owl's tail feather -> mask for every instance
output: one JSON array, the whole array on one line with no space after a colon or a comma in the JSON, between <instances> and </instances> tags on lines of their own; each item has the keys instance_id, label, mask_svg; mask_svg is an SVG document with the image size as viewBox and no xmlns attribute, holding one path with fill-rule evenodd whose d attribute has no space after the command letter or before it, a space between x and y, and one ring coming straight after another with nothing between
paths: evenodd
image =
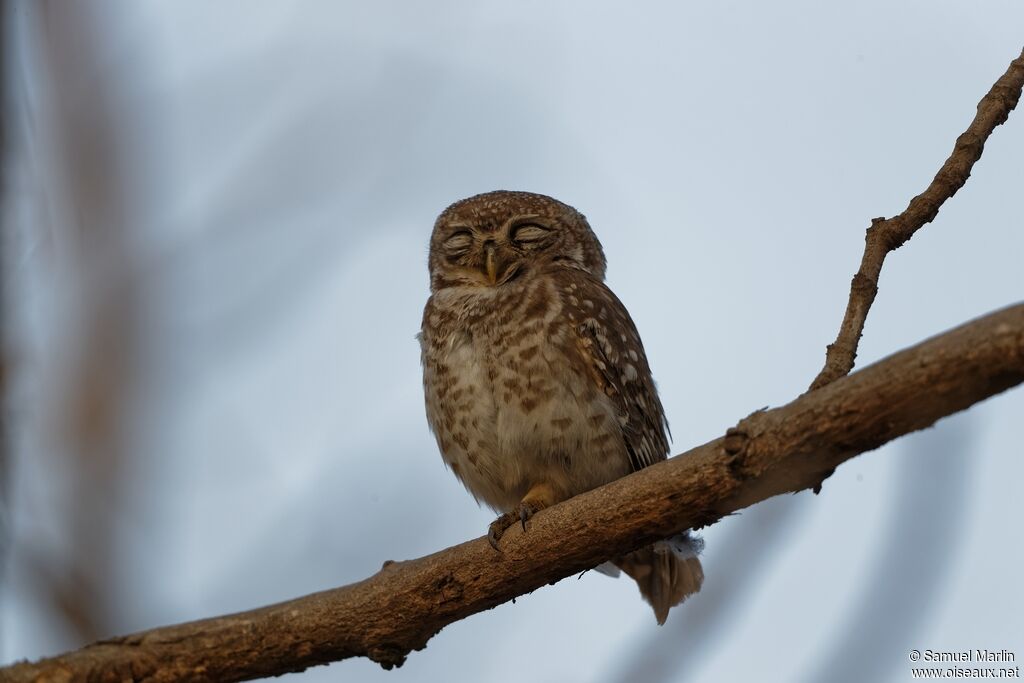
<instances>
[{"instance_id":1,"label":"owl's tail feather","mask_svg":"<svg viewBox=\"0 0 1024 683\"><path fill-rule=\"evenodd\" d=\"M701 539L690 536L688 532L638 550L615 560L614 564L636 581L642 596L652 607L659 625L665 624L670 608L683 602L686 598L700 590L704 576L702 567L698 556L703 544Z\"/></svg>"}]
</instances>

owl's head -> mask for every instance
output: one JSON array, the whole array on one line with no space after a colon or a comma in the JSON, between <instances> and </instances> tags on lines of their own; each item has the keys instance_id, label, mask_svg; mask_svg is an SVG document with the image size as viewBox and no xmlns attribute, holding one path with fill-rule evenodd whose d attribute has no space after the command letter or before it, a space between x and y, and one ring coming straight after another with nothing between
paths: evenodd
<instances>
[{"instance_id":1,"label":"owl's head","mask_svg":"<svg viewBox=\"0 0 1024 683\"><path fill-rule=\"evenodd\" d=\"M455 286L496 287L541 270L554 267L570 267L585 271L600 280L604 280L606 263L601 245L583 215L571 207L545 195L511 191L495 191L474 196L452 204L437 218L431 238L429 264L432 292Z\"/></svg>"}]
</instances>

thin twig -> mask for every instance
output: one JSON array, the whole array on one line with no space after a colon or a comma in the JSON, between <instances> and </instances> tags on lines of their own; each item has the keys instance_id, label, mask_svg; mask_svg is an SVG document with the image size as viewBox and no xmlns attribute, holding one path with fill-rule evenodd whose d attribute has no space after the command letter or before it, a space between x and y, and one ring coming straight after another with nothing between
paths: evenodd
<instances>
[{"instance_id":1,"label":"thin twig","mask_svg":"<svg viewBox=\"0 0 1024 683\"><path fill-rule=\"evenodd\" d=\"M386 563L380 572L362 582L243 613L172 626L107 640L59 657L0 669L0 680L11 683L34 681L236 681L294 672L318 664L363 655L389 668L398 665L447 625L679 531L711 524L724 516L772 496L814 487L840 463L1024 382L1024 303L989 315L907 349L780 408L754 413L728 432L726 436L538 513L523 532L513 527L503 539L497 553L483 537L416 560Z\"/></svg>"},{"instance_id":2,"label":"thin twig","mask_svg":"<svg viewBox=\"0 0 1024 683\"><path fill-rule=\"evenodd\" d=\"M1024 86L1024 51L1021 56L1011 62L1010 66L978 104L976 116L964 133L957 138L953 151L924 192L912 199L906 210L891 219L875 218L866 233L866 244L859 269L853 278L847 307L836 341L827 347L825 365L812 383L809 390L818 389L848 374L854 367L857 349L868 313L877 293L878 279L887 254L903 245L922 227L934 219L943 203L952 196L966 183L975 162L981 157L986 141L996 127L1005 122L1017 104Z\"/></svg>"}]
</instances>

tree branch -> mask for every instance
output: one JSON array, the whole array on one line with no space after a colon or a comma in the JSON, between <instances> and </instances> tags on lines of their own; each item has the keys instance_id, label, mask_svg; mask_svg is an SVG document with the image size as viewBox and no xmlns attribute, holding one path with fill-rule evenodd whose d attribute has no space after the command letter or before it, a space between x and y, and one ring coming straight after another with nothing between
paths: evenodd
<instances>
[{"instance_id":1,"label":"tree branch","mask_svg":"<svg viewBox=\"0 0 1024 683\"><path fill-rule=\"evenodd\" d=\"M1017 104L1024 86L1024 50L1021 56L1011 62L1006 72L999 78L977 106L977 114L965 132L957 138L953 151L924 192L914 198L902 213L890 219L874 218L866 234L866 244L859 269L853 278L847 307L835 342L827 346L825 365L810 386L810 390L818 389L849 373L854 366L858 345L868 313L876 295L879 276L886 256L909 240L917 230L934 219L943 203L952 196L966 183L975 162L981 157L985 143L995 128L1005 122Z\"/></svg>"},{"instance_id":2,"label":"tree branch","mask_svg":"<svg viewBox=\"0 0 1024 683\"><path fill-rule=\"evenodd\" d=\"M361 582L247 612L161 628L104 641L58 657L0 668L1 681L237 681L303 670L309 666L356 656L367 656L388 668L399 665L445 626L684 529L703 526L771 496L817 486L839 463L1024 382L1024 304L1018 304L961 326L894 355L779 408L755 412L727 432L726 436L536 514L525 533L512 529L504 536L499 554L482 537L416 560L386 563L380 572Z\"/></svg>"}]
</instances>

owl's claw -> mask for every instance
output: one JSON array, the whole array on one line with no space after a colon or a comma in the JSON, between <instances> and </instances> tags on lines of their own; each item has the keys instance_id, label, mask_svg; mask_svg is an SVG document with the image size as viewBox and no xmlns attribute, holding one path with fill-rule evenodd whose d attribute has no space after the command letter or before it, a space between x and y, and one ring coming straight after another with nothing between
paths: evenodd
<instances>
[{"instance_id":1,"label":"owl's claw","mask_svg":"<svg viewBox=\"0 0 1024 683\"><path fill-rule=\"evenodd\" d=\"M495 550L500 552L498 542L506 530L515 521L509 521L505 519L510 516L510 513L505 513L490 524L487 536L489 543Z\"/></svg>"},{"instance_id":2,"label":"owl's claw","mask_svg":"<svg viewBox=\"0 0 1024 683\"><path fill-rule=\"evenodd\" d=\"M498 543L506 531L518 521L521 523L523 531L526 532L526 523L540 507L527 501L523 501L512 510L501 515L493 522L490 524L487 536L489 542L494 549L500 551Z\"/></svg>"}]
</instances>

